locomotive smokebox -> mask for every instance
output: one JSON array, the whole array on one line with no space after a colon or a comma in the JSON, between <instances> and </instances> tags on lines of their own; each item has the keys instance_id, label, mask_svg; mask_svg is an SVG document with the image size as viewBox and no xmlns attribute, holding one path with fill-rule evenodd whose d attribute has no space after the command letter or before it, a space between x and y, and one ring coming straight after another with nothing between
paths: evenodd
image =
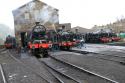
<instances>
[{"instance_id":1,"label":"locomotive smokebox","mask_svg":"<svg viewBox=\"0 0 125 83\"><path fill-rule=\"evenodd\" d=\"M36 25L39 25L41 23L39 22L35 22Z\"/></svg>"}]
</instances>

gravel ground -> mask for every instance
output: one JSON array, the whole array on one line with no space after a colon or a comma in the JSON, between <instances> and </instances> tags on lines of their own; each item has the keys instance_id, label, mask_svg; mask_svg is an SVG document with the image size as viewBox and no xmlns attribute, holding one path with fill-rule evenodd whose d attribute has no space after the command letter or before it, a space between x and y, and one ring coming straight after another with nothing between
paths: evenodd
<instances>
[{"instance_id":1,"label":"gravel ground","mask_svg":"<svg viewBox=\"0 0 125 83\"><path fill-rule=\"evenodd\" d=\"M78 54L77 55L91 56L95 58L97 58L101 59L115 62L120 64L123 65L125 64L125 57L118 56L114 55L107 55L101 54L89 53L85 54L81 52L81 55L80 53ZM73 54L75 53L71 53ZM76 52L75 54L76 56ZM64 54L65 54L65 53L64 52Z\"/></svg>"},{"instance_id":2,"label":"gravel ground","mask_svg":"<svg viewBox=\"0 0 125 83\"><path fill-rule=\"evenodd\" d=\"M120 57L125 57L125 53L116 51L102 51L97 53L99 53L100 54L109 55L120 56L118 57L122 56Z\"/></svg>"},{"instance_id":3,"label":"gravel ground","mask_svg":"<svg viewBox=\"0 0 125 83\"><path fill-rule=\"evenodd\" d=\"M125 43L123 42L115 42L113 43L109 43L106 45L118 46L125 46Z\"/></svg>"},{"instance_id":4,"label":"gravel ground","mask_svg":"<svg viewBox=\"0 0 125 83\"><path fill-rule=\"evenodd\" d=\"M7 80L8 78L8 83L49 83L47 82L42 78L30 71L23 67L17 63L13 63L15 64L4 64L3 66L5 73Z\"/></svg>"},{"instance_id":5,"label":"gravel ground","mask_svg":"<svg viewBox=\"0 0 125 83\"><path fill-rule=\"evenodd\" d=\"M125 49L125 47L123 46L113 46L102 44L88 44L85 46L90 47L103 48L103 49L107 48L105 49L113 49L111 48L116 49Z\"/></svg>"},{"instance_id":6,"label":"gravel ground","mask_svg":"<svg viewBox=\"0 0 125 83\"><path fill-rule=\"evenodd\" d=\"M25 53L21 53L21 55L17 54L18 55L14 55L16 54L16 51L11 51L11 54L15 56L20 56L20 58L16 57L27 66L31 68L29 69L33 69L31 70L35 72L44 78L51 83L59 83L59 81L46 69L44 64L38 61L40 60L36 59L36 57L29 55L31 54Z\"/></svg>"},{"instance_id":7,"label":"gravel ground","mask_svg":"<svg viewBox=\"0 0 125 83\"><path fill-rule=\"evenodd\" d=\"M125 58L122 57L125 57L125 49L124 51L123 47L117 46L113 46L103 45L99 45L93 44L90 46L89 44L87 48L89 49L81 48L83 49L72 48L76 50L90 51L88 52L100 53L98 54L91 54L93 55L89 54L87 55L89 56L96 56L97 57L98 55L98 58L108 59L112 60L117 61L125 62ZM119 48L116 48L117 47ZM117 56L119 57L116 57Z\"/></svg>"},{"instance_id":8,"label":"gravel ground","mask_svg":"<svg viewBox=\"0 0 125 83\"><path fill-rule=\"evenodd\" d=\"M113 55L111 53L109 54L103 54L99 53L97 54L93 53L89 53L85 54L80 51L82 54L82 55L95 57L101 59L108 60L109 61L113 61L122 65L124 65L125 63L125 57L123 56L118 56L121 54L122 54L124 53L120 53L118 52L117 54L119 53L120 54L118 55ZM77 55L78 55L78 54L77 53Z\"/></svg>"},{"instance_id":9,"label":"gravel ground","mask_svg":"<svg viewBox=\"0 0 125 83\"><path fill-rule=\"evenodd\" d=\"M116 81L120 82L121 83L125 83L125 78L124 80L125 75L125 71L123 70L125 70L125 66L115 63L114 62L100 59L90 56L85 56L81 55L83 56L78 55L80 56L70 53L72 54L67 54L63 55L65 54L59 55L55 55L55 57L61 60L66 61L81 67L93 72L97 73L104 76Z\"/></svg>"},{"instance_id":10,"label":"gravel ground","mask_svg":"<svg viewBox=\"0 0 125 83\"><path fill-rule=\"evenodd\" d=\"M118 51L125 53L125 47L121 46L113 46L101 44L86 44L86 48L84 47L80 48L82 49L76 48L71 48L74 50L80 50L92 52L96 52L99 53L97 52L108 51L115 51L120 52Z\"/></svg>"},{"instance_id":11,"label":"gravel ground","mask_svg":"<svg viewBox=\"0 0 125 83\"><path fill-rule=\"evenodd\" d=\"M27 65L31 67L33 71L37 72L37 73L46 79L51 83L59 83L59 81L46 69L44 64L39 62L37 59L32 57L33 58L30 57L27 59L20 60L22 61Z\"/></svg>"},{"instance_id":12,"label":"gravel ground","mask_svg":"<svg viewBox=\"0 0 125 83\"><path fill-rule=\"evenodd\" d=\"M111 82L110 82L101 78L88 73L87 73L75 68L65 64L55 60L51 58L49 58L45 60L44 58L44 62L51 67L55 68L56 70L71 77L76 80L80 82L81 83L94 83L92 82L97 83L113 83Z\"/></svg>"},{"instance_id":13,"label":"gravel ground","mask_svg":"<svg viewBox=\"0 0 125 83\"><path fill-rule=\"evenodd\" d=\"M0 53L6 50L7 49L3 48L1 50L0 48Z\"/></svg>"},{"instance_id":14,"label":"gravel ground","mask_svg":"<svg viewBox=\"0 0 125 83\"><path fill-rule=\"evenodd\" d=\"M7 54L7 50L0 53L0 64L4 63L8 63L9 64L10 63L14 63L15 61Z\"/></svg>"},{"instance_id":15,"label":"gravel ground","mask_svg":"<svg viewBox=\"0 0 125 83\"><path fill-rule=\"evenodd\" d=\"M7 50L0 53L0 64L4 65L3 66L3 69L5 73L5 75L7 79L8 83L49 83L47 82L42 78L36 74L30 71L21 64L16 61L11 57L9 55ZM0 83L2 83L1 81Z\"/></svg>"},{"instance_id":16,"label":"gravel ground","mask_svg":"<svg viewBox=\"0 0 125 83\"><path fill-rule=\"evenodd\" d=\"M1 71L1 68L0 71L0 83L4 83Z\"/></svg>"},{"instance_id":17,"label":"gravel ground","mask_svg":"<svg viewBox=\"0 0 125 83\"><path fill-rule=\"evenodd\" d=\"M108 55L103 55L101 56L95 55L92 57L103 58L101 59L111 60L119 62L121 62L125 63L125 58L121 57L117 57Z\"/></svg>"},{"instance_id":18,"label":"gravel ground","mask_svg":"<svg viewBox=\"0 0 125 83\"><path fill-rule=\"evenodd\" d=\"M55 76L59 79L64 83L78 83L76 82L71 79L60 74L48 67L46 68Z\"/></svg>"}]
</instances>

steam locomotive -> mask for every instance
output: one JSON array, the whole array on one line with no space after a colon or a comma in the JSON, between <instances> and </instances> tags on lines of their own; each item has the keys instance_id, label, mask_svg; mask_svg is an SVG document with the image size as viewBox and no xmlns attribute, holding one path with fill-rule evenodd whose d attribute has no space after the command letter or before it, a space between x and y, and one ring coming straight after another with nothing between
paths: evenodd
<instances>
[{"instance_id":1,"label":"steam locomotive","mask_svg":"<svg viewBox=\"0 0 125 83\"><path fill-rule=\"evenodd\" d=\"M9 35L6 37L6 39L4 43L5 48L10 49L11 48L15 48L16 46L16 41L15 37L13 37Z\"/></svg>"},{"instance_id":2,"label":"steam locomotive","mask_svg":"<svg viewBox=\"0 0 125 83\"><path fill-rule=\"evenodd\" d=\"M33 55L43 57L48 57L48 51L51 50L69 50L74 46L77 44L79 39L76 38L77 35L70 32L62 31L64 30L59 31L55 32L57 31L51 30L47 31L45 26L41 25L40 22L36 22L36 25L35 25L30 33L30 35L29 33L25 39L24 38L25 42L24 40L23 43L26 42L26 39L28 43L26 45Z\"/></svg>"},{"instance_id":3,"label":"steam locomotive","mask_svg":"<svg viewBox=\"0 0 125 83\"><path fill-rule=\"evenodd\" d=\"M113 33L88 33L85 35L85 39L87 43L106 43L115 41L115 42L120 40L120 38L115 35L117 34Z\"/></svg>"},{"instance_id":4,"label":"steam locomotive","mask_svg":"<svg viewBox=\"0 0 125 83\"><path fill-rule=\"evenodd\" d=\"M28 43L28 47L31 51L33 55L43 57L48 57L48 49L52 47L52 43L49 41L48 41L46 33L46 28L42 25L39 24L39 22L36 22L36 24L33 28L28 38L29 38L28 41L29 39Z\"/></svg>"}]
</instances>

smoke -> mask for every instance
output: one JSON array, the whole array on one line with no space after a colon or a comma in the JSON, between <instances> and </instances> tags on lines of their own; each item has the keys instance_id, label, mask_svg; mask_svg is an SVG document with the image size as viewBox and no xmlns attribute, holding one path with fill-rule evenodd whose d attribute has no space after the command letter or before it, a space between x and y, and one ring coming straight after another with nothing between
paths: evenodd
<instances>
[{"instance_id":1,"label":"smoke","mask_svg":"<svg viewBox=\"0 0 125 83\"><path fill-rule=\"evenodd\" d=\"M58 18L57 13L52 7L46 5L44 6L43 7L40 11L40 17L42 22L43 20L43 24L45 24L47 22L53 23L57 23L58 22Z\"/></svg>"},{"instance_id":2,"label":"smoke","mask_svg":"<svg viewBox=\"0 0 125 83\"><path fill-rule=\"evenodd\" d=\"M27 6L30 11L34 10L33 9L33 7L34 9L36 4L31 2L31 4L30 2Z\"/></svg>"},{"instance_id":3,"label":"smoke","mask_svg":"<svg viewBox=\"0 0 125 83\"><path fill-rule=\"evenodd\" d=\"M17 26L17 25L21 27L22 29L22 25L26 25L29 26L27 25L31 26L28 24L33 24L34 22L38 22L38 21L42 23L40 24L46 25L50 25L54 24L59 23L58 15L58 11L54 8L45 4L32 2L30 3L29 3L25 5L23 5L23 6L19 8L14 11L13 12L15 26ZM19 27L18 29L20 29ZM17 30L17 27L16 28Z\"/></svg>"},{"instance_id":4,"label":"smoke","mask_svg":"<svg viewBox=\"0 0 125 83\"><path fill-rule=\"evenodd\" d=\"M51 16L49 15L51 15L51 11L49 11L49 7L47 6L43 6L42 10L40 10L41 21L42 19L43 23L44 24L49 21L49 20Z\"/></svg>"}]
</instances>

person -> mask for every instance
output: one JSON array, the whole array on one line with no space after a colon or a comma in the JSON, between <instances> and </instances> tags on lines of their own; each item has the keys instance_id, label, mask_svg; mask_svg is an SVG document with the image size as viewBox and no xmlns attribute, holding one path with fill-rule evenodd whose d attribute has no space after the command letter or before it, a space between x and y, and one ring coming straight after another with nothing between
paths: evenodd
<instances>
[{"instance_id":1,"label":"person","mask_svg":"<svg viewBox=\"0 0 125 83\"><path fill-rule=\"evenodd\" d=\"M52 51L56 51L59 50L58 39L56 34L54 35L53 36L53 40Z\"/></svg>"},{"instance_id":2,"label":"person","mask_svg":"<svg viewBox=\"0 0 125 83\"><path fill-rule=\"evenodd\" d=\"M86 49L85 42L84 38L83 37L80 41L81 47L85 47Z\"/></svg>"}]
</instances>

